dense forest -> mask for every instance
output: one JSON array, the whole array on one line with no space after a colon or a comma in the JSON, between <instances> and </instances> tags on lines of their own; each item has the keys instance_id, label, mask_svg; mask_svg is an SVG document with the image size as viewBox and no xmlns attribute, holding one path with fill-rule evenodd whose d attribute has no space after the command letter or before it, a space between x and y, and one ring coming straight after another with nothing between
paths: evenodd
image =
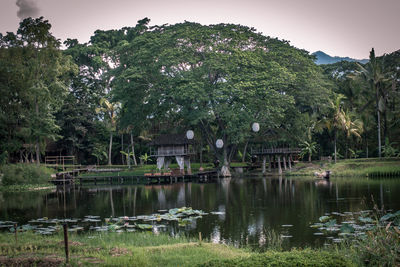
<instances>
[{"instance_id":1,"label":"dense forest","mask_svg":"<svg viewBox=\"0 0 400 267\"><path fill-rule=\"evenodd\" d=\"M141 160L147 160L148 142L160 133L184 133L190 129L194 130L199 152L204 160L219 158L227 166L233 161L246 160L250 145L261 144L270 147L302 147L304 159L309 159L330 156L334 158L379 157L399 156L400 135L400 50L377 58L372 48L367 64L344 61L328 65L316 65L314 55L291 46L289 42L265 36L253 29L242 25L222 24L205 26L197 23L187 22L173 25L149 26L150 19L139 20L135 27L125 27L118 30L96 30L88 43L80 43L74 39L68 39L63 44L51 34L51 23L42 18L26 18L15 33L0 34L0 163L13 162L42 162L45 155L74 155L81 164L126 164L128 155L136 165ZM253 122L260 123L260 131L255 133L250 130ZM214 142L221 138L225 146L218 150Z\"/></svg>"}]
</instances>

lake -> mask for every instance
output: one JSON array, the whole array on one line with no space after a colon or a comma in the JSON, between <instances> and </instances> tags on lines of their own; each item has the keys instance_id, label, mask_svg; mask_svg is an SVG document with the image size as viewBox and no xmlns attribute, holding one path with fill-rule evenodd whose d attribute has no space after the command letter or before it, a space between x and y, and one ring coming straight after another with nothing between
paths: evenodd
<instances>
[{"instance_id":1,"label":"lake","mask_svg":"<svg viewBox=\"0 0 400 267\"><path fill-rule=\"evenodd\" d=\"M295 178L263 177L255 175L237 178L221 179L211 183L179 183L164 185L148 185L78 186L46 192L37 191L23 192L0 192L0 220L11 220L23 225L30 220L44 217L53 218L82 218L87 215L94 215L103 218L126 216L150 215L165 210L187 206L207 212L214 212L196 220L185 226L170 223L165 231L173 235L187 235L195 237L201 232L203 238L216 242L231 244L238 246L249 245L255 247L263 247L271 231L284 237L284 244L289 247L322 246L328 237L315 235L316 230L309 226L319 221L320 216L333 213L342 214L373 209L375 204L380 209L383 205L386 210L400 210L400 179L379 180L346 178L335 179L331 181L317 180L309 178Z\"/></svg>"}]
</instances>

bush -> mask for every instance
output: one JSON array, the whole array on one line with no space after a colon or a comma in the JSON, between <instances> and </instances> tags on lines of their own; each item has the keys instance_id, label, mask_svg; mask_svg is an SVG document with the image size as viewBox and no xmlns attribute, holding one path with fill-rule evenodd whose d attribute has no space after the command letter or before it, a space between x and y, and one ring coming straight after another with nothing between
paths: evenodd
<instances>
[{"instance_id":1,"label":"bush","mask_svg":"<svg viewBox=\"0 0 400 267\"><path fill-rule=\"evenodd\" d=\"M364 239L359 240L354 244L350 247L353 254L353 258L358 261L360 265L363 264L370 266L400 266L400 230L398 230L398 226L394 226L390 227L390 225L386 228L378 228L374 230L367 233Z\"/></svg>"},{"instance_id":2,"label":"bush","mask_svg":"<svg viewBox=\"0 0 400 267\"><path fill-rule=\"evenodd\" d=\"M272 266L311 266L315 267L322 266L320 267L331 266L356 266L345 258L335 253L324 251L305 249L307 250L295 250L284 252L268 252L254 255L244 258L237 258L226 260L216 260L210 261L205 264L199 266L218 267L230 267L236 266L243 267L247 266L251 267Z\"/></svg>"},{"instance_id":3,"label":"bush","mask_svg":"<svg viewBox=\"0 0 400 267\"><path fill-rule=\"evenodd\" d=\"M4 186L14 185L35 184L41 184L46 183L50 178L52 171L42 166L38 166L34 164L8 164L6 165L0 166L0 184Z\"/></svg>"}]
</instances>

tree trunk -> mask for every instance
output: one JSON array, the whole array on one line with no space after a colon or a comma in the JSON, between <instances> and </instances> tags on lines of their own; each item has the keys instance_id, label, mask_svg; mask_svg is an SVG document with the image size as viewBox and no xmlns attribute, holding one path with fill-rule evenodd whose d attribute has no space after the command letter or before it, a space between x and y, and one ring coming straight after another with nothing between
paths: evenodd
<instances>
[{"instance_id":1,"label":"tree trunk","mask_svg":"<svg viewBox=\"0 0 400 267\"><path fill-rule=\"evenodd\" d=\"M110 136L109 148L108 159L108 165L112 165L111 157L112 151L112 139L113 135L111 131Z\"/></svg>"},{"instance_id":2,"label":"tree trunk","mask_svg":"<svg viewBox=\"0 0 400 267\"><path fill-rule=\"evenodd\" d=\"M336 153L337 155L336 146L336 131L335 129L334 136L334 144L335 150L334 155L333 155L335 159L335 164L337 159Z\"/></svg>"},{"instance_id":3,"label":"tree trunk","mask_svg":"<svg viewBox=\"0 0 400 267\"><path fill-rule=\"evenodd\" d=\"M202 167L203 163L203 140L201 137L200 142L200 156L199 154L200 160L199 158L200 162L200 167Z\"/></svg>"},{"instance_id":4,"label":"tree trunk","mask_svg":"<svg viewBox=\"0 0 400 267\"><path fill-rule=\"evenodd\" d=\"M248 142L248 140L245 144L245 145L242 156L242 163L246 162L245 161L246 154L247 152Z\"/></svg>"},{"instance_id":5,"label":"tree trunk","mask_svg":"<svg viewBox=\"0 0 400 267\"><path fill-rule=\"evenodd\" d=\"M309 153L308 158L308 162L312 163L311 162L311 153Z\"/></svg>"},{"instance_id":6,"label":"tree trunk","mask_svg":"<svg viewBox=\"0 0 400 267\"><path fill-rule=\"evenodd\" d=\"M137 166L137 162L136 159L134 146L133 137L132 133L130 133L131 145L132 150L132 154L134 162L134 165Z\"/></svg>"},{"instance_id":7,"label":"tree trunk","mask_svg":"<svg viewBox=\"0 0 400 267\"><path fill-rule=\"evenodd\" d=\"M379 93L377 89L378 88L375 88L376 94L376 103L377 119L377 123L378 141L378 155L380 159L381 157L381 129L379 105Z\"/></svg>"},{"instance_id":8,"label":"tree trunk","mask_svg":"<svg viewBox=\"0 0 400 267\"><path fill-rule=\"evenodd\" d=\"M36 138L36 147L35 145L36 153L36 164L39 165L40 165L40 140L38 135ZM37 99L35 102L35 109L37 118L39 118L39 107Z\"/></svg>"},{"instance_id":9,"label":"tree trunk","mask_svg":"<svg viewBox=\"0 0 400 267\"><path fill-rule=\"evenodd\" d=\"M130 157L130 153L129 144L127 150L128 151L128 155L126 159L127 159L127 163L129 170L131 168Z\"/></svg>"},{"instance_id":10,"label":"tree trunk","mask_svg":"<svg viewBox=\"0 0 400 267\"><path fill-rule=\"evenodd\" d=\"M121 134L121 151L124 151L124 141L123 134ZM121 157L122 165L125 165L125 155L121 153ZM128 153L129 155L129 151L128 149Z\"/></svg>"},{"instance_id":11,"label":"tree trunk","mask_svg":"<svg viewBox=\"0 0 400 267\"><path fill-rule=\"evenodd\" d=\"M227 147L228 146L224 145L223 150L223 165L221 169L221 175L224 177L230 177L231 175L230 170L229 172L229 167L228 154Z\"/></svg>"}]
</instances>

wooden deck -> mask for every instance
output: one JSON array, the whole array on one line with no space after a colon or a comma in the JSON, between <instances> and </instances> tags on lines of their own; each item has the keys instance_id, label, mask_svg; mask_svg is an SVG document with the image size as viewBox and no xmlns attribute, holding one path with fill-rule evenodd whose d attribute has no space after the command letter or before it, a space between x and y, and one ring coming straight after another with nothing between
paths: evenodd
<instances>
[{"instance_id":1,"label":"wooden deck","mask_svg":"<svg viewBox=\"0 0 400 267\"><path fill-rule=\"evenodd\" d=\"M187 182L191 181L202 182L206 182L218 177L218 173L216 170L200 172L193 174L188 174L172 175L168 174L160 175L162 174L150 175L128 176L90 176L78 177L71 175L77 172L67 172L59 173L56 179L49 180L54 184L58 185L69 184L77 183L79 180L79 184L95 184L93 185L102 184L162 184L169 184L179 182ZM66 176L67 173L70 176Z\"/></svg>"}]
</instances>

